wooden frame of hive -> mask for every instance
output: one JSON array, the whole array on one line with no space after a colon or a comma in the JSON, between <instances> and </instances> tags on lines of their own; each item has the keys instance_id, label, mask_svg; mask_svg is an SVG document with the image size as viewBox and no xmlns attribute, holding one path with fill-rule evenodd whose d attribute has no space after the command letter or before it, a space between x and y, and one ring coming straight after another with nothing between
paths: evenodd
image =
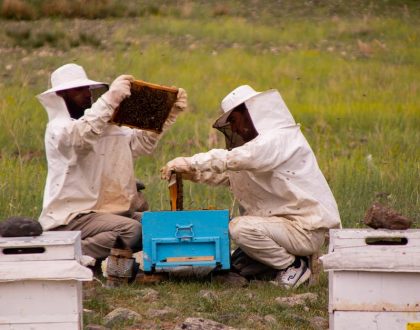
<instances>
[{"instance_id":1,"label":"wooden frame of hive","mask_svg":"<svg viewBox=\"0 0 420 330\"><path fill-rule=\"evenodd\" d=\"M177 98L178 89L176 88L150 83L140 80L134 80L131 84L131 95L122 101L120 105L114 112L110 122L118 125L122 125L134 128L153 131L158 133L162 132L163 125L167 118Z\"/></svg>"}]
</instances>

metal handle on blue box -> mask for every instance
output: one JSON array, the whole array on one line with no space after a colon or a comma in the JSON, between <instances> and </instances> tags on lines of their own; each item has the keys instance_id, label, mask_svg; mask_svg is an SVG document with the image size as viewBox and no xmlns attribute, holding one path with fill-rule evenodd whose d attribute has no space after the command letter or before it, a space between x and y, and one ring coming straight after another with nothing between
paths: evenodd
<instances>
[{"instance_id":1,"label":"metal handle on blue box","mask_svg":"<svg viewBox=\"0 0 420 330\"><path fill-rule=\"evenodd\" d=\"M193 226L193 224L186 225L184 226L176 224L176 228L175 237L181 240L190 240L194 237L194 233L192 228ZM186 232L186 234L182 234L182 231ZM189 236L188 234L189 231Z\"/></svg>"}]
</instances>

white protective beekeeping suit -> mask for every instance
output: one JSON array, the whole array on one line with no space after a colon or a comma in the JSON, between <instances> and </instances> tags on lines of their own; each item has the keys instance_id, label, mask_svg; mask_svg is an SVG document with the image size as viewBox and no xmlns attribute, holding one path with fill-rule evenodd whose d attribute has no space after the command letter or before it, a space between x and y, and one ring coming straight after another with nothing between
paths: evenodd
<instances>
[{"instance_id":1,"label":"white protective beekeeping suit","mask_svg":"<svg viewBox=\"0 0 420 330\"><path fill-rule=\"evenodd\" d=\"M115 109L101 96L91 107L84 112L84 116L76 120L71 118L64 101L56 92L62 90L85 86L95 87L104 84L99 82L88 79L82 67L75 64L67 64L56 70L51 76L52 88L37 96L39 100L48 113L48 122L45 134L45 144L48 163L48 174L44 194L43 209L39 220L45 230L67 224L78 215L92 212L122 214L126 215L133 211L138 201L133 163L134 159L140 155L149 154L153 151L161 135L157 133L124 127L119 127L108 123ZM174 123L177 115L181 110L176 103L164 125L163 131ZM179 93L186 93L181 88Z\"/></svg>"},{"instance_id":2,"label":"white protective beekeeping suit","mask_svg":"<svg viewBox=\"0 0 420 330\"><path fill-rule=\"evenodd\" d=\"M232 109L244 102L258 134L256 138L231 150L215 149L189 157L176 159L168 163L165 170L188 173L187 177L193 181L214 184L229 184L233 194L244 210L244 214L230 221L230 233L235 242L251 257L276 269L284 269L294 261L296 255L304 256L312 254L319 249L323 242L326 229L340 227L340 217L334 197L324 177L319 168L314 154L277 90L270 90L259 93L246 85L237 88L222 101L223 116L216 121L215 127L223 127Z\"/></svg>"}]
</instances>

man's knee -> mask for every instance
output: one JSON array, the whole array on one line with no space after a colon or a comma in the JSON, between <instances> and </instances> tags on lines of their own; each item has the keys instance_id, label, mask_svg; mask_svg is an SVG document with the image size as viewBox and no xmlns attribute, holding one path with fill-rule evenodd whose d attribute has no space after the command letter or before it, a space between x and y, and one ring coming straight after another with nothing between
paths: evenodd
<instances>
[{"instance_id":1,"label":"man's knee","mask_svg":"<svg viewBox=\"0 0 420 330\"><path fill-rule=\"evenodd\" d=\"M126 228L124 235L126 237L128 245L133 249L137 250L141 249L141 244L142 228L141 224L138 221L132 220L131 221Z\"/></svg>"},{"instance_id":2,"label":"man's knee","mask_svg":"<svg viewBox=\"0 0 420 330\"><path fill-rule=\"evenodd\" d=\"M138 235L142 234L141 233L141 225L139 221L133 219L133 220L130 221L128 227L128 231L129 231Z\"/></svg>"},{"instance_id":3,"label":"man's knee","mask_svg":"<svg viewBox=\"0 0 420 330\"><path fill-rule=\"evenodd\" d=\"M247 217L236 217L230 221L229 226L229 233L231 237L238 245L245 244L250 241L251 241L258 236L260 236L259 234L253 225L249 223Z\"/></svg>"},{"instance_id":4,"label":"man's knee","mask_svg":"<svg viewBox=\"0 0 420 330\"><path fill-rule=\"evenodd\" d=\"M237 218L233 218L229 223L229 233L231 237L234 241L237 241L239 237L242 230L242 227L240 223L240 217L235 217Z\"/></svg>"}]
</instances>

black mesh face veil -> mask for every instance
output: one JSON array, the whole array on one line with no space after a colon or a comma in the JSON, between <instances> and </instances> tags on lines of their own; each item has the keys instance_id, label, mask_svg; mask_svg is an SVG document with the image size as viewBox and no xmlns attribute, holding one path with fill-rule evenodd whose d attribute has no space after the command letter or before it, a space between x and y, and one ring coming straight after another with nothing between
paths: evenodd
<instances>
[{"instance_id":1,"label":"black mesh face veil","mask_svg":"<svg viewBox=\"0 0 420 330\"><path fill-rule=\"evenodd\" d=\"M100 84L102 85L94 85L89 87L91 95L91 104L95 103L101 95L108 91L109 87L109 86L105 84Z\"/></svg>"},{"instance_id":2,"label":"black mesh face veil","mask_svg":"<svg viewBox=\"0 0 420 330\"><path fill-rule=\"evenodd\" d=\"M218 126L217 123L213 124L213 128L215 128L221 132L222 132L225 138L226 147L227 151L237 147L242 146L245 142L239 134L232 132L231 125L230 123L226 123L226 124L222 126Z\"/></svg>"},{"instance_id":3,"label":"black mesh face veil","mask_svg":"<svg viewBox=\"0 0 420 330\"><path fill-rule=\"evenodd\" d=\"M246 105L243 103L233 109L226 119L224 115L216 121L213 125L213 127L222 132L225 138L226 145L226 149L230 150L237 147L241 146L254 138L258 135L258 133L255 128ZM237 114L241 114L238 117Z\"/></svg>"}]
</instances>

